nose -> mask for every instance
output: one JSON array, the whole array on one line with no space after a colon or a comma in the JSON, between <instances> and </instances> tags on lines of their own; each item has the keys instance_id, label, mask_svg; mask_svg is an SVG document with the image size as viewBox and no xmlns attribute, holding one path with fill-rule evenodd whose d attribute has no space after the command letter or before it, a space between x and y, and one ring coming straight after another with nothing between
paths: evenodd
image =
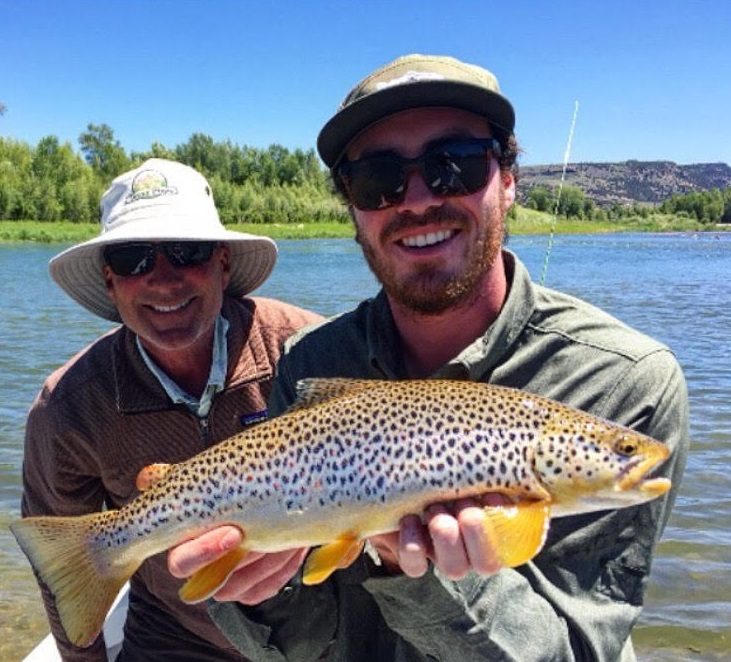
<instances>
[{"instance_id":1,"label":"nose","mask_svg":"<svg viewBox=\"0 0 731 662\"><path fill-rule=\"evenodd\" d=\"M441 199L430 190L425 181L425 173L418 168L411 168L407 170L405 182L406 189L404 198L398 206L403 211L419 212L430 207L441 205Z\"/></svg>"},{"instance_id":2,"label":"nose","mask_svg":"<svg viewBox=\"0 0 731 662\"><path fill-rule=\"evenodd\" d=\"M149 273L149 279L156 281L162 281L179 280L181 275L181 270L176 268L171 264L162 250L158 250L155 255L155 262L153 268Z\"/></svg>"}]
</instances>

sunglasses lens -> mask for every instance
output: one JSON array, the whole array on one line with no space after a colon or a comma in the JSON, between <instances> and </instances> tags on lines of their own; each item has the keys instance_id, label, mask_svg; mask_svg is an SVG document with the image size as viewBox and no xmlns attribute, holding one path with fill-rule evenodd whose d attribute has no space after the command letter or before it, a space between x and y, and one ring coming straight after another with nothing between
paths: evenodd
<instances>
[{"instance_id":1,"label":"sunglasses lens","mask_svg":"<svg viewBox=\"0 0 731 662\"><path fill-rule=\"evenodd\" d=\"M141 244L126 244L108 247L105 251L104 255L106 262L115 274L121 276L130 276L143 274L148 272L153 268L155 260L155 250L154 245L143 243Z\"/></svg>"},{"instance_id":2,"label":"sunglasses lens","mask_svg":"<svg viewBox=\"0 0 731 662\"><path fill-rule=\"evenodd\" d=\"M168 261L175 267L198 266L205 263L211 258L215 245L213 242L175 242L163 244L163 248Z\"/></svg>"},{"instance_id":3,"label":"sunglasses lens","mask_svg":"<svg viewBox=\"0 0 731 662\"><path fill-rule=\"evenodd\" d=\"M489 168L489 161L487 157L487 149L477 144L465 143L458 143L444 145L429 151L424 158L424 170L426 183L434 193L443 196L454 196L469 195L481 189L487 183Z\"/></svg>"},{"instance_id":4,"label":"sunglasses lens","mask_svg":"<svg viewBox=\"0 0 731 662\"><path fill-rule=\"evenodd\" d=\"M341 170L341 177L353 205L362 210L376 210L390 206L401 201L405 190L405 176L401 161L397 156L378 156L366 158L346 164Z\"/></svg>"}]
</instances>

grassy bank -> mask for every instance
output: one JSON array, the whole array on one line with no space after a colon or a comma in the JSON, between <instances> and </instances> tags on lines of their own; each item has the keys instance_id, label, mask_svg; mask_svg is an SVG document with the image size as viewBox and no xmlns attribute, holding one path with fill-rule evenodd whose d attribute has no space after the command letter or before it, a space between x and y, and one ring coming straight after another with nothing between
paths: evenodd
<instances>
[{"instance_id":1,"label":"grassy bank","mask_svg":"<svg viewBox=\"0 0 731 662\"><path fill-rule=\"evenodd\" d=\"M618 232L686 232L731 230L730 226L709 228L689 219L662 214L652 214L646 217L625 217L619 222L602 222L560 218L555 223L555 233L560 234L588 234ZM15 242L26 241L52 243L76 243L95 237L99 231L98 223L87 223L20 221L0 221L0 242ZM229 229L268 236L275 239L353 238L353 228L350 222L343 223L331 222L330 223L270 224L245 224L227 225ZM550 234L555 220L550 214L519 208L514 218L508 220L510 235L522 235Z\"/></svg>"},{"instance_id":2,"label":"grassy bank","mask_svg":"<svg viewBox=\"0 0 731 662\"><path fill-rule=\"evenodd\" d=\"M0 242L19 242L24 241L48 243L77 243L96 237L99 232L99 225L95 223L79 223L59 222L49 223L33 221L0 221ZM353 236L352 224L346 223L275 224L245 224L227 225L227 229L268 236L275 239L349 238Z\"/></svg>"},{"instance_id":3,"label":"grassy bank","mask_svg":"<svg viewBox=\"0 0 731 662\"><path fill-rule=\"evenodd\" d=\"M589 234L627 232L696 232L706 230L718 230L718 226L710 228L687 218L657 213L646 216L629 216L617 221L597 221L560 217L554 221L554 217L549 214L519 207L514 218L508 219L508 227L511 235L526 235L549 234L553 226L556 234Z\"/></svg>"}]
</instances>

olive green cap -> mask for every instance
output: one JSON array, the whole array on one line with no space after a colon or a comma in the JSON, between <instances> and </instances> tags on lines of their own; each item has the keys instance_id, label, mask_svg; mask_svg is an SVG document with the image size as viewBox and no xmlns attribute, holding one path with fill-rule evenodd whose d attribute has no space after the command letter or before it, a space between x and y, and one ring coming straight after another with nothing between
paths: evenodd
<instances>
[{"instance_id":1,"label":"olive green cap","mask_svg":"<svg viewBox=\"0 0 731 662\"><path fill-rule=\"evenodd\" d=\"M317 146L320 156L328 167L336 165L350 142L367 127L388 116L404 110L426 107L450 107L466 110L486 118L492 126L508 135L514 131L515 117L512 105L500 92L497 78L489 71L476 65L465 63L448 56L412 54L401 57L379 69L359 82L347 95L332 118L323 127L318 137Z\"/></svg>"}]
</instances>

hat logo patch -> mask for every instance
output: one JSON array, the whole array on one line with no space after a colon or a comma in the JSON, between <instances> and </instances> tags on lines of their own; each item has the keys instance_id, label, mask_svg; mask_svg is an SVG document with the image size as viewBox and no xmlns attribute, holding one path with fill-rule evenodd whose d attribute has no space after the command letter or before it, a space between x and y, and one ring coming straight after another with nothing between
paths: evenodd
<instances>
[{"instance_id":1,"label":"hat logo patch","mask_svg":"<svg viewBox=\"0 0 731 662\"><path fill-rule=\"evenodd\" d=\"M178 195L178 188L168 185L166 177L158 171L154 170L143 170L136 175L133 180L131 186L131 191L125 200L127 204L138 200L155 198L166 195Z\"/></svg>"},{"instance_id":2,"label":"hat logo patch","mask_svg":"<svg viewBox=\"0 0 731 662\"><path fill-rule=\"evenodd\" d=\"M407 71L403 76L387 81L381 82L376 85L376 90L381 90L405 84L425 81L444 80L444 75L434 72Z\"/></svg>"}]
</instances>

